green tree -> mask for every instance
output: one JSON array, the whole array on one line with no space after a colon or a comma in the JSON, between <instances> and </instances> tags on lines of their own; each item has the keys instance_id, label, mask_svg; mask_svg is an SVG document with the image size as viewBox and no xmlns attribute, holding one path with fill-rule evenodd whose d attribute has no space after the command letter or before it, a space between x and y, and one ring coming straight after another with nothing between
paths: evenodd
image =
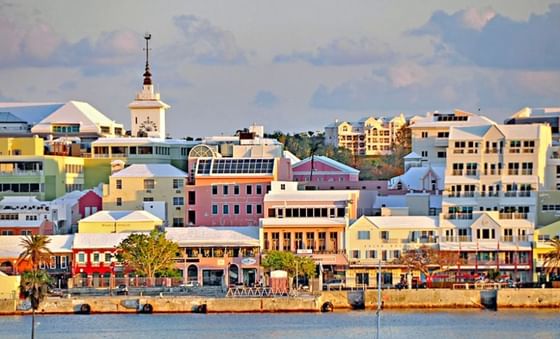
<instances>
[{"instance_id":1,"label":"green tree","mask_svg":"<svg viewBox=\"0 0 560 339\"><path fill-rule=\"evenodd\" d=\"M285 251L269 251L264 257L261 262L261 264L265 269L272 270L282 270L287 271L289 276L296 276L296 270L298 275L303 275L309 277L315 277L315 262L311 258L307 257L298 256L291 252Z\"/></svg>"},{"instance_id":2,"label":"green tree","mask_svg":"<svg viewBox=\"0 0 560 339\"><path fill-rule=\"evenodd\" d=\"M20 287L20 292L24 297L30 301L32 310L32 327L31 338L33 339L35 335L35 312L39 307L40 303L43 301L47 294L48 286L51 282L51 279L47 272L43 270L33 270L24 272L21 276Z\"/></svg>"},{"instance_id":3,"label":"green tree","mask_svg":"<svg viewBox=\"0 0 560 339\"><path fill-rule=\"evenodd\" d=\"M20 254L18 258L18 263L22 261L28 260L31 265L33 270L37 270L41 261L48 262L52 254L48 246L51 240L48 236L42 235L30 235L22 239L20 244L23 248L23 250Z\"/></svg>"},{"instance_id":4,"label":"green tree","mask_svg":"<svg viewBox=\"0 0 560 339\"><path fill-rule=\"evenodd\" d=\"M415 249L406 250L396 262L407 267L411 271L418 271L424 274L431 282L431 277L438 272L447 272L453 266L457 265L459 258L458 254L456 252L446 251L441 251L438 249L425 245Z\"/></svg>"},{"instance_id":5,"label":"green tree","mask_svg":"<svg viewBox=\"0 0 560 339\"><path fill-rule=\"evenodd\" d=\"M146 276L149 280L150 284L153 284L154 277L161 272L169 272L175 268L175 259L179 250L178 244L170 240L166 239L164 232L153 230L150 234L136 233L131 234L118 245L118 259L127 265L139 275Z\"/></svg>"},{"instance_id":6,"label":"green tree","mask_svg":"<svg viewBox=\"0 0 560 339\"><path fill-rule=\"evenodd\" d=\"M549 252L545 254L544 259L543 265L546 269L547 274L556 273L556 275L560 275L560 238L556 237L547 241L553 247Z\"/></svg>"}]
</instances>

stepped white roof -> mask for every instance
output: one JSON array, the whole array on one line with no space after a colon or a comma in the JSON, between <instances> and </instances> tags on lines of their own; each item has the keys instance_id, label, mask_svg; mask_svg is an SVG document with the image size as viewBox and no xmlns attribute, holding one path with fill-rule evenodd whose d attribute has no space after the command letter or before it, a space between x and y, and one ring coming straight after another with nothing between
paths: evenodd
<instances>
[{"instance_id":1,"label":"stepped white roof","mask_svg":"<svg viewBox=\"0 0 560 339\"><path fill-rule=\"evenodd\" d=\"M126 211L128 210L115 210L113 211L103 210L95 213L85 218L80 220L80 222L107 222L130 221L152 221L158 223L162 223L163 221L148 211L140 210Z\"/></svg>"},{"instance_id":2,"label":"stepped white roof","mask_svg":"<svg viewBox=\"0 0 560 339\"><path fill-rule=\"evenodd\" d=\"M128 237L132 233L77 233L74 235L73 248L78 249L98 249L96 248L108 249L117 247L122 241Z\"/></svg>"},{"instance_id":3,"label":"stepped white roof","mask_svg":"<svg viewBox=\"0 0 560 339\"><path fill-rule=\"evenodd\" d=\"M111 175L111 177L118 178L126 177L139 178L162 177L186 177L187 173L169 164L134 164Z\"/></svg>"},{"instance_id":4,"label":"stepped white roof","mask_svg":"<svg viewBox=\"0 0 560 339\"><path fill-rule=\"evenodd\" d=\"M321 162L326 164L337 169L342 172L350 174L359 174L360 171L347 165L325 156L317 155L313 157L313 162ZM302 165L311 161L312 157L308 157L293 165L292 164L292 168ZM319 172L321 171L314 170L314 172Z\"/></svg>"},{"instance_id":5,"label":"stepped white roof","mask_svg":"<svg viewBox=\"0 0 560 339\"><path fill-rule=\"evenodd\" d=\"M177 242L180 247L197 246L205 247L220 246L252 246L256 247L260 245L259 238L259 227L250 226L230 227L221 227L204 227L166 228L166 235L167 239Z\"/></svg>"},{"instance_id":6,"label":"stepped white roof","mask_svg":"<svg viewBox=\"0 0 560 339\"><path fill-rule=\"evenodd\" d=\"M0 258L17 258L23 250L21 243L25 236L15 235L13 236L0 236ZM72 253L72 246L74 235L51 235L47 237L51 240L47 247L54 253Z\"/></svg>"}]
</instances>

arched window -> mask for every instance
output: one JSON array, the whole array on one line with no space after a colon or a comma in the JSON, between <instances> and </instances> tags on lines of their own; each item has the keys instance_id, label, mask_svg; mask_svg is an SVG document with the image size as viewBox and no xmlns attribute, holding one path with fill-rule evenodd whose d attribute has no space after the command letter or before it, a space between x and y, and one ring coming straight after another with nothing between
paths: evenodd
<instances>
[{"instance_id":1,"label":"arched window","mask_svg":"<svg viewBox=\"0 0 560 339\"><path fill-rule=\"evenodd\" d=\"M188 282L198 282L198 269L196 265L190 265L188 268L187 274L187 278Z\"/></svg>"},{"instance_id":2,"label":"arched window","mask_svg":"<svg viewBox=\"0 0 560 339\"><path fill-rule=\"evenodd\" d=\"M229 272L228 277L229 275L229 284L232 285L237 284L239 280L239 268L237 265L233 264L229 266Z\"/></svg>"}]
</instances>

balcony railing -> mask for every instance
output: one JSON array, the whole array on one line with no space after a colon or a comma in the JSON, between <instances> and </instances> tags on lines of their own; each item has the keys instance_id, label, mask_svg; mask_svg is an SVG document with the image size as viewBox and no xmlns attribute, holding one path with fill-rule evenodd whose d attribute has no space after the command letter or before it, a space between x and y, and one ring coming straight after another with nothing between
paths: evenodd
<instances>
[{"instance_id":1,"label":"balcony railing","mask_svg":"<svg viewBox=\"0 0 560 339\"><path fill-rule=\"evenodd\" d=\"M452 173L453 176L462 176L463 174L463 170L453 170Z\"/></svg>"},{"instance_id":2,"label":"balcony railing","mask_svg":"<svg viewBox=\"0 0 560 339\"><path fill-rule=\"evenodd\" d=\"M25 171L17 170L15 171L0 171L0 176L41 176L43 175L43 171L37 170L27 170Z\"/></svg>"},{"instance_id":3,"label":"balcony railing","mask_svg":"<svg viewBox=\"0 0 560 339\"><path fill-rule=\"evenodd\" d=\"M519 242L528 242L529 240L529 239L528 235L523 235L515 236L511 235L508 235L500 237L500 241L505 242L510 242L514 243Z\"/></svg>"},{"instance_id":4,"label":"balcony railing","mask_svg":"<svg viewBox=\"0 0 560 339\"><path fill-rule=\"evenodd\" d=\"M528 217L528 213L516 212L502 212L504 213L499 213L499 219L527 219Z\"/></svg>"},{"instance_id":5,"label":"balcony railing","mask_svg":"<svg viewBox=\"0 0 560 339\"><path fill-rule=\"evenodd\" d=\"M470 242L472 241L472 237L470 236L444 236L440 238L442 242Z\"/></svg>"},{"instance_id":6,"label":"balcony railing","mask_svg":"<svg viewBox=\"0 0 560 339\"><path fill-rule=\"evenodd\" d=\"M452 213L450 214L445 214L443 215L444 219L453 220L472 220L473 218L473 217L472 213Z\"/></svg>"},{"instance_id":7,"label":"balcony railing","mask_svg":"<svg viewBox=\"0 0 560 339\"><path fill-rule=\"evenodd\" d=\"M476 176L477 174L477 170L471 170L467 169L466 172L466 176Z\"/></svg>"},{"instance_id":8,"label":"balcony railing","mask_svg":"<svg viewBox=\"0 0 560 339\"><path fill-rule=\"evenodd\" d=\"M486 148L485 151L486 154L495 154L499 153L499 149L497 148Z\"/></svg>"},{"instance_id":9,"label":"balcony railing","mask_svg":"<svg viewBox=\"0 0 560 339\"><path fill-rule=\"evenodd\" d=\"M497 169L492 169L488 170L488 169L484 171L484 175L501 175L501 170Z\"/></svg>"}]
</instances>

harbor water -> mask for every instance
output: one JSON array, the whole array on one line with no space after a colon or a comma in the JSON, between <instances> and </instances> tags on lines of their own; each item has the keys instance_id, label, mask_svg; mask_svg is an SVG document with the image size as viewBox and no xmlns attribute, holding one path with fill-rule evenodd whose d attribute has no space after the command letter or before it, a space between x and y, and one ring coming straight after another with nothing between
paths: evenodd
<instances>
[{"instance_id":1,"label":"harbor water","mask_svg":"<svg viewBox=\"0 0 560 339\"><path fill-rule=\"evenodd\" d=\"M60 315L41 315L36 317L36 338L42 338L242 338L374 338L376 329L376 318L374 310L325 313L287 313L241 314L138 314ZM382 312L381 321L381 338L560 338L560 312L556 310L515 309L517 310L501 310L497 312L477 310L416 310L404 311L390 310ZM0 320L0 338L30 338L31 316L2 316Z\"/></svg>"}]
</instances>

